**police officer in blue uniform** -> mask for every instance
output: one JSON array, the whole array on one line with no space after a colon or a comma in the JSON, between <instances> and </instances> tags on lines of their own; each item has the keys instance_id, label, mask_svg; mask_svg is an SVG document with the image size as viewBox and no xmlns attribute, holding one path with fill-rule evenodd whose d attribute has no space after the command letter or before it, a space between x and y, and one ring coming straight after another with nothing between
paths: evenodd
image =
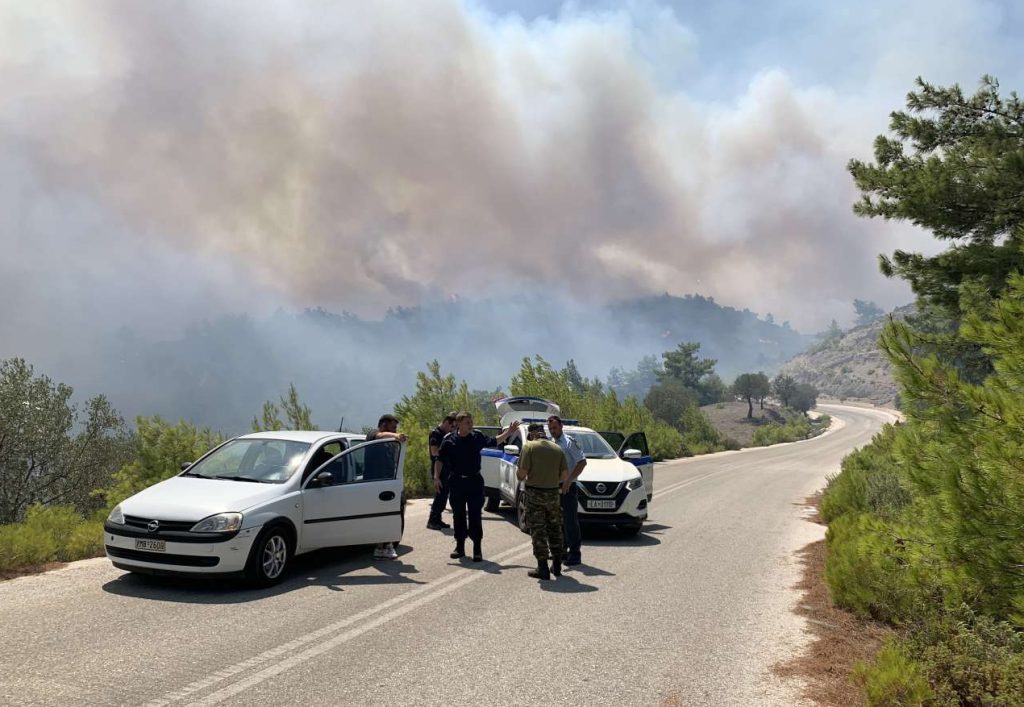
<instances>
[{"instance_id":1,"label":"police officer in blue uniform","mask_svg":"<svg viewBox=\"0 0 1024 707\"><path fill-rule=\"evenodd\" d=\"M429 433L428 442L435 495L431 507L427 525L427 529L438 530L452 527L443 521L442 514L449 498L449 470L441 463L439 458L441 445L445 436L455 427L456 412L451 412Z\"/></svg>"},{"instance_id":2,"label":"police officer in blue uniform","mask_svg":"<svg viewBox=\"0 0 1024 707\"><path fill-rule=\"evenodd\" d=\"M456 430L445 436L439 451L439 463L449 469L450 497L453 515L454 532L456 546L450 557L455 560L465 557L465 541L468 536L473 542L472 560L478 562L482 560L482 510L484 503L484 485L481 473L481 451L485 448L501 445L518 430L520 423L516 421L506 430L496 437L489 437L474 429L472 414L463 411L456 414Z\"/></svg>"}]
</instances>

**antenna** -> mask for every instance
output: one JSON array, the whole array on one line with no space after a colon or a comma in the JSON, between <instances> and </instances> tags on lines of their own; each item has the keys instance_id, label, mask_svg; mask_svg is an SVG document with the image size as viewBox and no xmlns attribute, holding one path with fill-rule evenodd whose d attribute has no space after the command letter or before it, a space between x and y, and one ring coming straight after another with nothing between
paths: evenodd
<instances>
[{"instance_id":1,"label":"antenna","mask_svg":"<svg viewBox=\"0 0 1024 707\"><path fill-rule=\"evenodd\" d=\"M344 416L342 416L339 423L338 432L342 432L344 428Z\"/></svg>"}]
</instances>

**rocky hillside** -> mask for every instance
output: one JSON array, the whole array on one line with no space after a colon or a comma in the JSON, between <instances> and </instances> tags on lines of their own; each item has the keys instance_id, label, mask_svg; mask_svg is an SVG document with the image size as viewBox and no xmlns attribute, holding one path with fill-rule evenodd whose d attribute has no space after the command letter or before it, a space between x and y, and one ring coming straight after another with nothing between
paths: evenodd
<instances>
[{"instance_id":1,"label":"rocky hillside","mask_svg":"<svg viewBox=\"0 0 1024 707\"><path fill-rule=\"evenodd\" d=\"M878 405L891 404L897 395L897 386L893 378L890 364L878 347L878 338L887 317L867 325L859 326L845 332L839 337L829 342L823 342L794 357L781 367L779 373L790 375L798 381L813 384L823 397L866 400ZM914 305L908 305L893 311L893 316L903 318L915 311Z\"/></svg>"}]
</instances>

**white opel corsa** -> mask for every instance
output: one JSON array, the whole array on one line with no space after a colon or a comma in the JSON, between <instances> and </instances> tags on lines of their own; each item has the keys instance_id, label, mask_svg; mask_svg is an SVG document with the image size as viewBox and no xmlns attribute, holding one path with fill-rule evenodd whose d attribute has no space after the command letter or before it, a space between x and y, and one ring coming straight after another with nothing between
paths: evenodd
<instances>
[{"instance_id":1,"label":"white opel corsa","mask_svg":"<svg viewBox=\"0 0 1024 707\"><path fill-rule=\"evenodd\" d=\"M270 585L282 579L293 556L324 547L399 542L404 529L403 471L406 446L393 438L366 442L360 434L313 431L271 431L240 436L223 443L194 462L182 464L183 472L123 500L113 509L104 525L105 551L114 566L131 572L204 576L242 575L257 584Z\"/></svg>"}]
</instances>

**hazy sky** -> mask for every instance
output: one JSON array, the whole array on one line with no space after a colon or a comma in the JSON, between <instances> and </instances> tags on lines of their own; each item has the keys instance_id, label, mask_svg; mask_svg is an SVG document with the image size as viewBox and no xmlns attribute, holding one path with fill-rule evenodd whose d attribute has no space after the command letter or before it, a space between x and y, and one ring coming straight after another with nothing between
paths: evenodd
<instances>
[{"instance_id":1,"label":"hazy sky","mask_svg":"<svg viewBox=\"0 0 1024 707\"><path fill-rule=\"evenodd\" d=\"M557 288L589 302L654 292L703 293L814 332L834 317L848 321L855 296L895 306L911 299L906 288L877 275L877 253L900 247L933 249L930 238L904 225L859 220L849 211L856 194L844 166L851 156L864 157L917 77L974 88L982 73L996 74L1006 90L1022 88L1023 3L974 0L561 3L538 0L329 2L0 2L0 357L72 348L124 324L154 334L215 313L318 306L367 314L452 294L469 297Z\"/></svg>"}]
</instances>

